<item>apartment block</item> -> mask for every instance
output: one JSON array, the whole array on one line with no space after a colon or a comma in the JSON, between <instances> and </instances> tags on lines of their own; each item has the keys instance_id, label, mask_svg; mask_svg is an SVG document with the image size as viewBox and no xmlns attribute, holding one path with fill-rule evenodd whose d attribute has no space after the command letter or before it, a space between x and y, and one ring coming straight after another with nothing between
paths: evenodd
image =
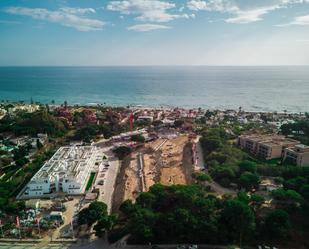
<instances>
[{"instance_id":1,"label":"apartment block","mask_svg":"<svg viewBox=\"0 0 309 249\"><path fill-rule=\"evenodd\" d=\"M34 175L20 195L23 198L31 198L40 197L47 195L62 193L74 195L75 194L83 194L89 177L90 173L96 171L96 167L102 162L103 155L100 149L94 146L68 146L59 148L49 161L44 164L38 172Z\"/></svg>"},{"instance_id":2,"label":"apartment block","mask_svg":"<svg viewBox=\"0 0 309 249\"><path fill-rule=\"evenodd\" d=\"M298 144L293 147L287 148L284 151L284 160L289 160L299 166L309 166L309 146L304 145L302 144Z\"/></svg>"},{"instance_id":3,"label":"apartment block","mask_svg":"<svg viewBox=\"0 0 309 249\"><path fill-rule=\"evenodd\" d=\"M238 143L241 148L246 150L250 153L260 158L267 160L269 160L283 157L285 149L301 143L293 139L287 138L283 136L277 135L243 135L238 138Z\"/></svg>"}]
</instances>

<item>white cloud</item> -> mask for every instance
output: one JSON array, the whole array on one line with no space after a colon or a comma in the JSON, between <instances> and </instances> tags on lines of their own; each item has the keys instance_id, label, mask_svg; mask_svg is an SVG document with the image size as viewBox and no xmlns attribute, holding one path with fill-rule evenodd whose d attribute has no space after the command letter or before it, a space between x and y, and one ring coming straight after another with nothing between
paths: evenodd
<instances>
[{"instance_id":1,"label":"white cloud","mask_svg":"<svg viewBox=\"0 0 309 249\"><path fill-rule=\"evenodd\" d=\"M209 9L208 5L206 1L198 0L192 0L187 3L187 7L191 10L197 11L202 10L209 10Z\"/></svg>"},{"instance_id":2,"label":"white cloud","mask_svg":"<svg viewBox=\"0 0 309 249\"><path fill-rule=\"evenodd\" d=\"M147 22L168 22L180 18L190 18L190 16L186 14L176 14L169 12L177 6L173 3L159 0L124 0L122 1L112 1L107 5L107 9L113 11L117 11L123 14L130 15L137 15L136 20Z\"/></svg>"},{"instance_id":3,"label":"white cloud","mask_svg":"<svg viewBox=\"0 0 309 249\"><path fill-rule=\"evenodd\" d=\"M82 17L75 14L69 13L61 9L54 11L49 10L41 8L36 8L14 7L10 7L6 9L6 12L12 14L32 17L34 19L56 23L60 24L64 26L74 28L80 31L91 31L100 30L105 26L105 22L99 20Z\"/></svg>"},{"instance_id":4,"label":"white cloud","mask_svg":"<svg viewBox=\"0 0 309 249\"><path fill-rule=\"evenodd\" d=\"M263 16L274 10L278 9L285 8L290 5L295 4L300 4L309 3L309 0L288 0L258 1L246 2L246 5L242 2L238 0L190 0L186 3L189 10L196 11L213 11L223 13L227 13L233 16L224 20L229 23L237 23L241 24L255 22L263 20Z\"/></svg>"},{"instance_id":5,"label":"white cloud","mask_svg":"<svg viewBox=\"0 0 309 249\"><path fill-rule=\"evenodd\" d=\"M284 27L294 25L306 26L309 25L309 15L306 15L302 16L298 16L294 18L294 20L288 23L285 24L275 25L279 27Z\"/></svg>"},{"instance_id":6,"label":"white cloud","mask_svg":"<svg viewBox=\"0 0 309 249\"><path fill-rule=\"evenodd\" d=\"M295 17L295 20L290 24L299 25L309 25L309 15L303 15L305 16L301 16Z\"/></svg>"},{"instance_id":7,"label":"white cloud","mask_svg":"<svg viewBox=\"0 0 309 249\"><path fill-rule=\"evenodd\" d=\"M83 14L92 13L96 13L95 9L91 8L78 8L66 7L62 7L64 8L60 8L59 10L67 13L74 14Z\"/></svg>"},{"instance_id":8,"label":"white cloud","mask_svg":"<svg viewBox=\"0 0 309 249\"><path fill-rule=\"evenodd\" d=\"M16 21L4 20L0 20L0 24L14 25L18 25L23 23Z\"/></svg>"},{"instance_id":9,"label":"white cloud","mask_svg":"<svg viewBox=\"0 0 309 249\"><path fill-rule=\"evenodd\" d=\"M161 29L168 29L172 28L169 26L154 24L137 24L139 25L134 25L127 28L129 30L140 32L145 32Z\"/></svg>"},{"instance_id":10,"label":"white cloud","mask_svg":"<svg viewBox=\"0 0 309 249\"><path fill-rule=\"evenodd\" d=\"M273 10L277 9L279 7L275 6L268 6L270 7L259 8L245 11L239 10L235 12L236 17L232 17L225 20L226 22L231 23L235 23L242 24L254 22L262 20L262 16Z\"/></svg>"},{"instance_id":11,"label":"white cloud","mask_svg":"<svg viewBox=\"0 0 309 249\"><path fill-rule=\"evenodd\" d=\"M226 0L210 0L206 1L202 0L190 0L189 2L188 0L187 7L191 10L197 11L202 10L210 11L227 12L233 12L238 10L239 8L230 1Z\"/></svg>"}]
</instances>

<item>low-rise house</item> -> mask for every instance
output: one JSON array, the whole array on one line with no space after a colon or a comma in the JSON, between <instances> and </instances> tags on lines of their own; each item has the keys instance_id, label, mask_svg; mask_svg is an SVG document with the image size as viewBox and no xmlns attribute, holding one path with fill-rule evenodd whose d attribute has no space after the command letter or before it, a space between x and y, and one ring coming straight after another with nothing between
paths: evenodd
<instances>
[{"instance_id":1,"label":"low-rise house","mask_svg":"<svg viewBox=\"0 0 309 249\"><path fill-rule=\"evenodd\" d=\"M0 120L5 117L5 116L7 112L5 109L0 108Z\"/></svg>"},{"instance_id":2,"label":"low-rise house","mask_svg":"<svg viewBox=\"0 0 309 249\"><path fill-rule=\"evenodd\" d=\"M142 115L138 117L137 120L138 121L143 121L152 123L153 121L153 116L147 115Z\"/></svg>"},{"instance_id":3,"label":"low-rise house","mask_svg":"<svg viewBox=\"0 0 309 249\"><path fill-rule=\"evenodd\" d=\"M48 135L46 134L40 133L38 134L37 135L37 136L39 140L42 144L46 144L48 141Z\"/></svg>"},{"instance_id":4,"label":"low-rise house","mask_svg":"<svg viewBox=\"0 0 309 249\"><path fill-rule=\"evenodd\" d=\"M12 143L16 144L18 146L23 146L27 143L32 143L31 138L28 137L30 136L22 136L18 137L10 139Z\"/></svg>"}]
</instances>

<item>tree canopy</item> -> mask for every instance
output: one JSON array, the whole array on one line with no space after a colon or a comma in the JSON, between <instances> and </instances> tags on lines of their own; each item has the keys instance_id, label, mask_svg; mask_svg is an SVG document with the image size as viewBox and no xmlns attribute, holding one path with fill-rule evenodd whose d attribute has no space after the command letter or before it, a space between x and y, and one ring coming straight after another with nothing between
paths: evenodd
<instances>
[{"instance_id":1,"label":"tree canopy","mask_svg":"<svg viewBox=\"0 0 309 249\"><path fill-rule=\"evenodd\" d=\"M255 228L255 217L252 209L248 204L237 199L227 199L221 200L210 194L202 187L198 185L180 185L164 186L160 184L154 184L147 193L141 193L134 204L130 201L126 201L121 205L120 209L126 217L126 223L125 228L127 232L131 234L130 242L135 243L185 243L217 243L222 241L226 243L239 242L239 240L249 240Z\"/></svg>"}]
</instances>

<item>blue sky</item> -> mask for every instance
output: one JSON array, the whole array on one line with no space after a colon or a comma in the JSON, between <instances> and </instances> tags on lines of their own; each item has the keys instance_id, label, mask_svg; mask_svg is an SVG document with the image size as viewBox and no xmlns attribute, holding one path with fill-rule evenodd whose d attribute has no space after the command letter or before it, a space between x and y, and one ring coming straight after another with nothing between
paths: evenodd
<instances>
[{"instance_id":1,"label":"blue sky","mask_svg":"<svg viewBox=\"0 0 309 249\"><path fill-rule=\"evenodd\" d=\"M11 65L111 65L309 65L309 0L123 0L116 1L110 0L0 0L0 66Z\"/></svg>"}]
</instances>

